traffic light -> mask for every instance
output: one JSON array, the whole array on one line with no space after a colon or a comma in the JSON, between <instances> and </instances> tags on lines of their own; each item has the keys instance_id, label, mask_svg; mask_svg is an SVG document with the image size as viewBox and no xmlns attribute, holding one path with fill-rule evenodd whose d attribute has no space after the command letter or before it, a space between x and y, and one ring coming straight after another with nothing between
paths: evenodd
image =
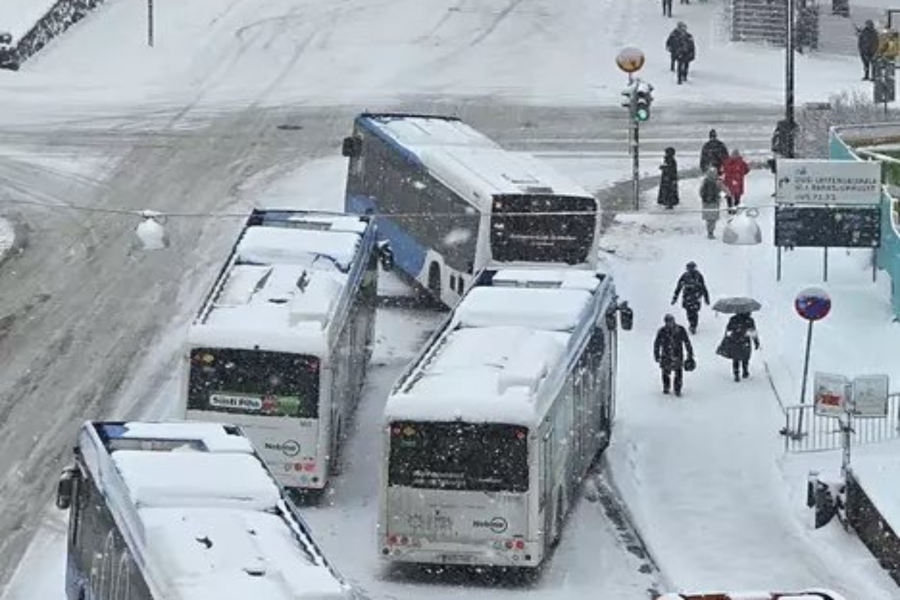
<instances>
[{"instance_id":1,"label":"traffic light","mask_svg":"<svg viewBox=\"0 0 900 600\"><path fill-rule=\"evenodd\" d=\"M631 115L634 120L643 122L650 119L650 103L653 102L653 97L650 93L650 89L641 89L639 86L634 93L634 104L631 110Z\"/></svg>"}]
</instances>

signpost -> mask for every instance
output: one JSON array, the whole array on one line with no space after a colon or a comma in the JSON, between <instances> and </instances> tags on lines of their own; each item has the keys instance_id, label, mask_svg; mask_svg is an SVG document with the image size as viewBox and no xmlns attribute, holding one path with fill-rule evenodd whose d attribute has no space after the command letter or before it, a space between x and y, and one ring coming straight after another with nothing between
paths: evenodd
<instances>
[{"instance_id":1,"label":"signpost","mask_svg":"<svg viewBox=\"0 0 900 600\"><path fill-rule=\"evenodd\" d=\"M828 417L840 417L847 409L849 390L849 383L846 377L840 375L817 372L814 375L814 409L816 415Z\"/></svg>"},{"instance_id":2,"label":"signpost","mask_svg":"<svg viewBox=\"0 0 900 600\"><path fill-rule=\"evenodd\" d=\"M776 164L776 188L775 243L777 250L777 280L781 280L783 247L823 247L823 280L828 281L828 247L856 247L879 248L881 241L881 163L877 161L847 161L779 159ZM873 281L877 272L873 265Z\"/></svg>"},{"instance_id":3,"label":"signpost","mask_svg":"<svg viewBox=\"0 0 900 600\"><path fill-rule=\"evenodd\" d=\"M803 290L795 297L794 306L797 314L808 321L807 336L800 396L800 404L804 405L805 401L806 386L807 382L813 330L813 324L817 321L823 319L831 312L831 299L827 292L821 288L811 287ZM803 412L801 411L799 417L797 430L793 435L801 437L803 425Z\"/></svg>"},{"instance_id":4,"label":"signpost","mask_svg":"<svg viewBox=\"0 0 900 600\"><path fill-rule=\"evenodd\" d=\"M883 418L888 416L889 383L889 375L882 375L865 375L854 378L851 385L851 403L849 408L853 416L857 418Z\"/></svg>"},{"instance_id":5,"label":"signpost","mask_svg":"<svg viewBox=\"0 0 900 600\"><path fill-rule=\"evenodd\" d=\"M639 210L640 206L639 163L639 142L640 120L636 118L634 114L636 97L640 83L633 75L642 68L645 62L645 55L640 49L633 47L626 47L620 51L616 58L616 63L620 70L628 74L628 85L622 95L628 96L628 101L625 105L629 108L629 113L631 124L629 131L629 150L632 157L632 184L633 202L635 211Z\"/></svg>"}]
</instances>

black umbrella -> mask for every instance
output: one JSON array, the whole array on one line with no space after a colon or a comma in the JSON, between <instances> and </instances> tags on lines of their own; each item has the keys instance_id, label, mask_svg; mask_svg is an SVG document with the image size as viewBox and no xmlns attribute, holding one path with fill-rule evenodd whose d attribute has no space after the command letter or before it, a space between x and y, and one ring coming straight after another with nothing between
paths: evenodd
<instances>
[{"instance_id":1,"label":"black umbrella","mask_svg":"<svg viewBox=\"0 0 900 600\"><path fill-rule=\"evenodd\" d=\"M713 310L723 313L729 314L750 313L761 309L761 304L757 301L748 297L730 297L717 300L713 305Z\"/></svg>"}]
</instances>

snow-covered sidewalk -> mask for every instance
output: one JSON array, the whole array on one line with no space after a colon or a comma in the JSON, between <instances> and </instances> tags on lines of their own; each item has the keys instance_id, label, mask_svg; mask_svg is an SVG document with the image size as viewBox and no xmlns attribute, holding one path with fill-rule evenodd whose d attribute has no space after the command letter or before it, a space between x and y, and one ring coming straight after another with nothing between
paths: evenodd
<instances>
[{"instance_id":1,"label":"snow-covered sidewalk","mask_svg":"<svg viewBox=\"0 0 900 600\"><path fill-rule=\"evenodd\" d=\"M867 550L851 536L829 536L798 517L796 490L806 481L789 479L783 468L783 445L778 433L784 417L765 372L763 360L781 363L802 360L803 340L794 330L806 324L792 312L792 296L816 277L797 251L786 257L784 281L775 284L772 209L762 209L759 221L765 237L761 246L737 247L706 239L700 214L621 215L604 240L622 297L632 303L637 317L634 331L621 335L618 421L610 456L613 474L651 551L672 584L681 589L796 589L828 586L852 598L885 599L900 597L897 587L873 562ZM734 383L729 362L714 354L728 319L705 308L694 341L698 370L686 375L684 397L663 396L652 352L653 336L668 311L684 324L683 311L669 303L677 279L688 260L695 260L706 278L713 299L730 295L752 295L761 301L764 309L755 315L763 347L751 360L751 379ZM847 306L855 302L858 323L836 323L834 336L843 335L842 360L875 342L875 330L885 330L884 312L875 310L885 291L865 280L870 273L834 267L832 278L846 286ZM756 171L748 179L748 204L770 205L771 174ZM697 208L697 180L681 182L682 209ZM897 343L898 336L889 329L883 343ZM860 566L851 571L842 567L848 562Z\"/></svg>"}]
</instances>

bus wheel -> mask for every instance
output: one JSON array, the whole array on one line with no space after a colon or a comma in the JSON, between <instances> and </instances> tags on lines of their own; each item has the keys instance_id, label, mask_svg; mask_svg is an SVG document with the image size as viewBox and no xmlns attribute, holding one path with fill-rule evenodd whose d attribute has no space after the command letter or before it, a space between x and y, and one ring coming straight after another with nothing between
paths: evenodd
<instances>
[{"instance_id":1,"label":"bus wheel","mask_svg":"<svg viewBox=\"0 0 900 600\"><path fill-rule=\"evenodd\" d=\"M441 295L442 290L441 279L441 273L440 266L434 261L429 268L428 283L427 287L429 292L433 298L439 305L442 304Z\"/></svg>"}]
</instances>

